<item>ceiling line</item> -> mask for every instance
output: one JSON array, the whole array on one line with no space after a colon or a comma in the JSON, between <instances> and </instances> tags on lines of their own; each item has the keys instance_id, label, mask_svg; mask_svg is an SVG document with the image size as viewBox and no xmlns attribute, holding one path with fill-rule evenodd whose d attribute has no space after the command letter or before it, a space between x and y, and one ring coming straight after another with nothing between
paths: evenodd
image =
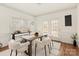
<instances>
[{"instance_id":1,"label":"ceiling line","mask_svg":"<svg viewBox=\"0 0 79 59\"><path fill-rule=\"evenodd\" d=\"M0 4L1 5L7 8L20 12L34 17L37 17L50 14L62 11L66 10L73 9L77 7L77 5L76 5L72 7L67 8L60 10L53 11L51 12L45 13L38 15L33 15L27 12L22 11L18 9L11 7L8 6L2 3L3 4Z\"/></svg>"},{"instance_id":2,"label":"ceiling line","mask_svg":"<svg viewBox=\"0 0 79 59\"><path fill-rule=\"evenodd\" d=\"M35 16L27 12L22 11L18 9L11 7L8 6L2 3L1 5L0 3L0 5L13 10L16 11L26 14L30 16L36 17Z\"/></svg>"},{"instance_id":3,"label":"ceiling line","mask_svg":"<svg viewBox=\"0 0 79 59\"><path fill-rule=\"evenodd\" d=\"M59 12L72 9L77 8L77 6L73 6L73 7L66 8L61 10L57 10L55 11L42 14L35 16L36 17L42 16L50 14Z\"/></svg>"}]
</instances>

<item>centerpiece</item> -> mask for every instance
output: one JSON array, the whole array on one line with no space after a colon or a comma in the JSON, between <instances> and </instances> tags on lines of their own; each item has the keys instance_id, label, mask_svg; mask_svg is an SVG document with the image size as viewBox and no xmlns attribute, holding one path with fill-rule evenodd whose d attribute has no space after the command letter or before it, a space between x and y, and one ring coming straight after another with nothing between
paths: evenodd
<instances>
[{"instance_id":1,"label":"centerpiece","mask_svg":"<svg viewBox=\"0 0 79 59\"><path fill-rule=\"evenodd\" d=\"M73 40L73 44L76 48L77 44L77 41L78 37L77 33L74 33L71 37Z\"/></svg>"}]
</instances>

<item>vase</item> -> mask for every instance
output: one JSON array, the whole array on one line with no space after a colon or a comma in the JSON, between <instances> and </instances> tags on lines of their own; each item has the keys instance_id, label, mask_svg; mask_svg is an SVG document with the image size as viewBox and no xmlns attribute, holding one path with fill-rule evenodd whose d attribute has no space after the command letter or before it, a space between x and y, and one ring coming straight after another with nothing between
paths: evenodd
<instances>
[{"instance_id":1,"label":"vase","mask_svg":"<svg viewBox=\"0 0 79 59\"><path fill-rule=\"evenodd\" d=\"M74 47L78 46L77 45L77 43L75 39L73 42Z\"/></svg>"}]
</instances>

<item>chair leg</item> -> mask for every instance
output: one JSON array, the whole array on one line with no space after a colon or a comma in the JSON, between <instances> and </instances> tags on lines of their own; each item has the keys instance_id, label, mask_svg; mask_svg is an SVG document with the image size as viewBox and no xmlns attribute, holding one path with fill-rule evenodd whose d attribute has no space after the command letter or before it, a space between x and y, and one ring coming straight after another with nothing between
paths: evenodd
<instances>
[{"instance_id":1,"label":"chair leg","mask_svg":"<svg viewBox=\"0 0 79 59\"><path fill-rule=\"evenodd\" d=\"M17 49L16 51L16 57L17 55Z\"/></svg>"},{"instance_id":2,"label":"chair leg","mask_svg":"<svg viewBox=\"0 0 79 59\"><path fill-rule=\"evenodd\" d=\"M52 42L52 47L53 45L53 40Z\"/></svg>"},{"instance_id":3,"label":"chair leg","mask_svg":"<svg viewBox=\"0 0 79 59\"><path fill-rule=\"evenodd\" d=\"M52 46L50 42L50 44L50 49Z\"/></svg>"},{"instance_id":4,"label":"chair leg","mask_svg":"<svg viewBox=\"0 0 79 59\"><path fill-rule=\"evenodd\" d=\"M45 56L47 56L46 49L46 44L44 47L45 52Z\"/></svg>"},{"instance_id":5,"label":"chair leg","mask_svg":"<svg viewBox=\"0 0 79 59\"><path fill-rule=\"evenodd\" d=\"M50 52L50 48L48 44L49 54L52 53Z\"/></svg>"},{"instance_id":6,"label":"chair leg","mask_svg":"<svg viewBox=\"0 0 79 59\"><path fill-rule=\"evenodd\" d=\"M35 44L35 55L36 57L36 52L37 44Z\"/></svg>"},{"instance_id":7,"label":"chair leg","mask_svg":"<svg viewBox=\"0 0 79 59\"><path fill-rule=\"evenodd\" d=\"M12 54L13 50L11 50L10 57Z\"/></svg>"}]
</instances>

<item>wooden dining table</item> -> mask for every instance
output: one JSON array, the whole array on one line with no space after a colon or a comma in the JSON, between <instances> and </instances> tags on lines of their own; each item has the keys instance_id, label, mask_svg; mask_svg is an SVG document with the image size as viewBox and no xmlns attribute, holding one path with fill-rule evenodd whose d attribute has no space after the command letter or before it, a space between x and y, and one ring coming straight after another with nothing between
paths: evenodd
<instances>
[{"instance_id":1,"label":"wooden dining table","mask_svg":"<svg viewBox=\"0 0 79 59\"><path fill-rule=\"evenodd\" d=\"M32 56L32 44L33 40L37 39L38 37L27 35L29 36L22 36L22 38L30 42L29 46L28 47L28 53L26 50L25 52L27 55Z\"/></svg>"},{"instance_id":2,"label":"wooden dining table","mask_svg":"<svg viewBox=\"0 0 79 59\"><path fill-rule=\"evenodd\" d=\"M37 36L31 35L24 35L26 36L21 36L21 38L26 40L30 42L29 46L28 47L28 53L26 50L25 52L27 55L32 56L32 44L33 40L37 39L41 39L39 40L42 41L42 37L46 35L40 35L36 37Z\"/></svg>"}]
</instances>

